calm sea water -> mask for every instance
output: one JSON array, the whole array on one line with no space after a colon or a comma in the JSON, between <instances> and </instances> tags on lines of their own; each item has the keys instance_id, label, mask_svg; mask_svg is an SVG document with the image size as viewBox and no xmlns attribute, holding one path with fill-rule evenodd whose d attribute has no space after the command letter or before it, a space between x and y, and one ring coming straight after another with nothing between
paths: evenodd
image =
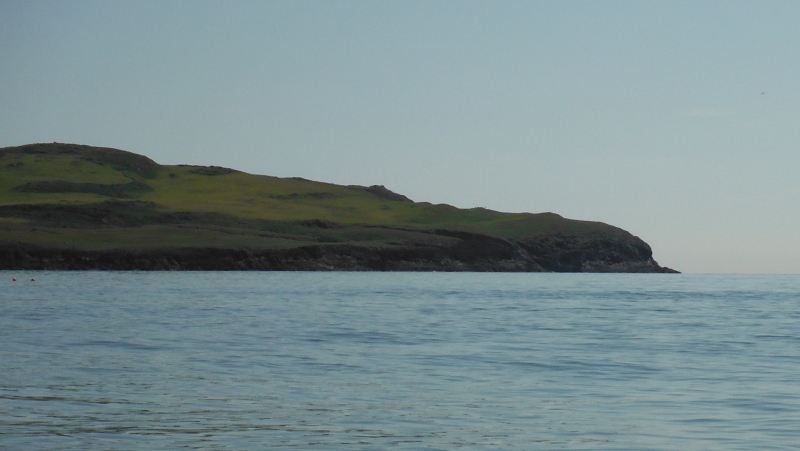
<instances>
[{"instance_id":1,"label":"calm sea water","mask_svg":"<svg viewBox=\"0 0 800 451\"><path fill-rule=\"evenodd\" d=\"M597 275L583 274L56 272L5 272L0 272L0 449L192 449L451 450L455 449L738 450L797 449L800 445L800 276Z\"/></svg>"}]
</instances>

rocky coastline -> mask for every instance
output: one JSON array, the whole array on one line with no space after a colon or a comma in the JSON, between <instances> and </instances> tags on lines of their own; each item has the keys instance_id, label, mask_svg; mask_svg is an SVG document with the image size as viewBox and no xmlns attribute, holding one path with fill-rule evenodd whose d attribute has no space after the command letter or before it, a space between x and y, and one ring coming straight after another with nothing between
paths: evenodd
<instances>
[{"instance_id":1,"label":"rocky coastline","mask_svg":"<svg viewBox=\"0 0 800 451\"><path fill-rule=\"evenodd\" d=\"M652 252L645 242L625 232L588 236L566 235L547 235L519 242L482 235L441 230L434 233L456 238L456 244L449 246L389 246L375 247L344 244L311 245L284 249L243 249L207 248L82 250L51 248L19 243L0 244L0 270L98 270L195 271L433 271L456 272L559 272L674 273L678 271L659 266L652 256Z\"/></svg>"}]
</instances>

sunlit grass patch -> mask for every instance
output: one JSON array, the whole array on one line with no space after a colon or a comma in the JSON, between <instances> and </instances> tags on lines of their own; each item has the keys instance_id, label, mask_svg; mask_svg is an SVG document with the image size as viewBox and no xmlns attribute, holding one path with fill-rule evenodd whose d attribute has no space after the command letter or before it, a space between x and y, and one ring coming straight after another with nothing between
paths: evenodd
<instances>
[{"instance_id":1,"label":"sunlit grass patch","mask_svg":"<svg viewBox=\"0 0 800 451\"><path fill-rule=\"evenodd\" d=\"M145 157L118 150L56 144L0 149L0 211L3 239L57 246L69 246L88 249L194 246L265 248L320 243L356 243L381 246L396 243L430 242L435 230L450 230L484 234L511 239L520 239L542 233L579 233L610 227L603 224L569 220L553 214L503 213L480 208L460 209L448 205L413 202L382 187L349 187L295 178L282 178L251 174L214 167L178 166L160 166ZM317 227L303 223L318 220L337 225L333 228Z\"/></svg>"}]
</instances>

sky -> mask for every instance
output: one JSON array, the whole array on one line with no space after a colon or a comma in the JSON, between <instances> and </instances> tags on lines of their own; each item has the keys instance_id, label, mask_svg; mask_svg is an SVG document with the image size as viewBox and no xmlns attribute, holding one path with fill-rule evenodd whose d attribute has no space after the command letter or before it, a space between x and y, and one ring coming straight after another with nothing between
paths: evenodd
<instances>
[{"instance_id":1,"label":"sky","mask_svg":"<svg viewBox=\"0 0 800 451\"><path fill-rule=\"evenodd\" d=\"M0 8L0 147L54 141L118 148L147 156L162 164L218 165L256 174L302 178L340 184L383 185L414 200L511 212L554 212L569 218L604 222L627 230L650 244L659 263L689 273L800 273L800 2L794 1L373 1L76 1L2 0Z\"/></svg>"}]
</instances>

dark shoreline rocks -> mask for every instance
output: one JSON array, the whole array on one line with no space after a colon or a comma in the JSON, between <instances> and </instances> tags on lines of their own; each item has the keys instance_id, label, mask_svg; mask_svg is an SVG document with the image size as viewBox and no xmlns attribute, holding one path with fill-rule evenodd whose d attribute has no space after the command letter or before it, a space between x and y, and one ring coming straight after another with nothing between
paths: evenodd
<instances>
[{"instance_id":1,"label":"dark shoreline rocks","mask_svg":"<svg viewBox=\"0 0 800 451\"><path fill-rule=\"evenodd\" d=\"M240 249L206 248L86 250L49 248L19 243L0 244L0 270L126 270L169 271L179 270L202 271L433 271L456 272L560 272L677 273L671 269L659 266L652 258L650 247L640 239L622 231L614 234L564 235L546 235L520 242L511 241L479 234L439 230L436 234L457 238L456 244L451 246L395 246L373 247L348 244L313 245L282 249Z\"/></svg>"}]
</instances>

